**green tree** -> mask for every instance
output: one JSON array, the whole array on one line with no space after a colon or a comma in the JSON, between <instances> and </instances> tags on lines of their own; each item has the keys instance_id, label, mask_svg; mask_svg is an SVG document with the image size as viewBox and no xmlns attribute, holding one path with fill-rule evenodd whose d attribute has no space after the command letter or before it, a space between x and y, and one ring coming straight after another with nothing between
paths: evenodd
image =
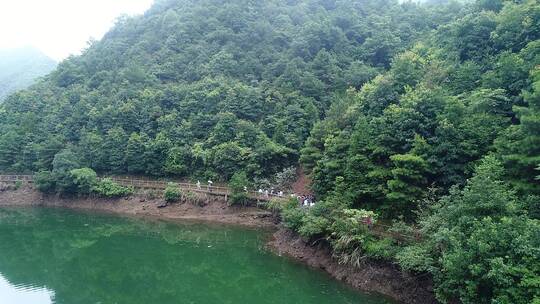
<instances>
[{"instance_id":1,"label":"green tree","mask_svg":"<svg viewBox=\"0 0 540 304\"><path fill-rule=\"evenodd\" d=\"M113 128L107 132L104 144L108 151L107 158L108 170L114 173L122 173L126 172L126 158L125 156L126 146L128 142L128 138L126 134L122 128Z\"/></svg>"},{"instance_id":2,"label":"green tree","mask_svg":"<svg viewBox=\"0 0 540 304\"><path fill-rule=\"evenodd\" d=\"M145 148L144 159L144 164L146 164L146 172L147 174L159 176L164 174L164 168L167 157L168 152L171 145L169 138L163 133L159 133L155 139L148 141Z\"/></svg>"},{"instance_id":3,"label":"green tree","mask_svg":"<svg viewBox=\"0 0 540 304\"><path fill-rule=\"evenodd\" d=\"M232 204L247 205L249 202L249 198L247 190L249 186L249 181L245 172L240 171L235 173L232 177L229 183L229 187L231 191L230 199Z\"/></svg>"},{"instance_id":4,"label":"green tree","mask_svg":"<svg viewBox=\"0 0 540 304\"><path fill-rule=\"evenodd\" d=\"M106 165L107 163L104 141L102 137L98 132L94 131L95 132L83 132L78 146L78 153L84 161L83 161L85 165L96 170L101 171L105 171L108 169Z\"/></svg>"},{"instance_id":5,"label":"green tree","mask_svg":"<svg viewBox=\"0 0 540 304\"><path fill-rule=\"evenodd\" d=\"M125 160L127 168L127 172L131 174L140 174L144 173L146 168L145 163L146 142L148 139L145 135L141 135L137 133L132 133L129 138L127 143L125 155Z\"/></svg>"},{"instance_id":6,"label":"green tree","mask_svg":"<svg viewBox=\"0 0 540 304\"><path fill-rule=\"evenodd\" d=\"M64 149L59 153L55 155L53 162L53 166L52 175L55 181L56 187L57 192L64 194L73 194L77 193L77 186L73 178L70 173L73 170L80 168L80 164L79 160L77 156L72 150L68 149Z\"/></svg>"},{"instance_id":7,"label":"green tree","mask_svg":"<svg viewBox=\"0 0 540 304\"><path fill-rule=\"evenodd\" d=\"M52 170L52 165L55 155L60 152L64 148L64 144L61 138L57 136L52 136L47 138L44 142L42 142L35 147L37 155L37 159L35 165L38 170Z\"/></svg>"},{"instance_id":8,"label":"green tree","mask_svg":"<svg viewBox=\"0 0 540 304\"><path fill-rule=\"evenodd\" d=\"M97 183L97 176L96 172L89 168L82 168L80 169L75 169L70 171L70 174L77 188L77 194L90 194L93 188Z\"/></svg>"},{"instance_id":9,"label":"green tree","mask_svg":"<svg viewBox=\"0 0 540 304\"><path fill-rule=\"evenodd\" d=\"M35 174L34 175L33 180L34 178L34 184L39 191L46 193L54 193L56 190L56 181L51 171L40 171Z\"/></svg>"},{"instance_id":10,"label":"green tree","mask_svg":"<svg viewBox=\"0 0 540 304\"><path fill-rule=\"evenodd\" d=\"M188 146L180 147L177 146L169 149L164 169L167 173L180 176L184 176L189 174L191 166L191 150Z\"/></svg>"},{"instance_id":11,"label":"green tree","mask_svg":"<svg viewBox=\"0 0 540 304\"><path fill-rule=\"evenodd\" d=\"M238 143L234 142L229 142L216 146L211 150L211 154L210 163L212 168L219 174L226 179L231 178L236 172L241 171L246 169L248 161L252 153L250 149L241 147Z\"/></svg>"},{"instance_id":12,"label":"green tree","mask_svg":"<svg viewBox=\"0 0 540 304\"><path fill-rule=\"evenodd\" d=\"M533 84L533 91L525 94L524 97L528 104L528 107L518 107L515 109L521 122L519 126L512 126L505 132L505 136L500 138L498 145L499 152L507 170L512 183L519 189L522 194L539 194L539 180L535 178L538 174L536 169L540 161L540 70L536 69L533 73L532 76L535 81Z\"/></svg>"},{"instance_id":13,"label":"green tree","mask_svg":"<svg viewBox=\"0 0 540 304\"><path fill-rule=\"evenodd\" d=\"M529 219L519 214L518 209L519 204L515 193L502 180L503 168L494 156L487 156L477 168L475 176L470 179L463 190L455 188L434 207L433 212L422 221L423 230L428 239L422 243L411 246L397 257L404 267L419 270L429 270L435 276L437 296L442 301L459 300L464 303L491 303L495 302L532 303L538 300L538 280L540 273L536 261L540 254L532 249L539 241L537 237L540 227L538 221Z\"/></svg>"},{"instance_id":14,"label":"green tree","mask_svg":"<svg viewBox=\"0 0 540 304\"><path fill-rule=\"evenodd\" d=\"M479 8L483 10L500 11L500 9L502 9L504 1L505 0L477 0L476 3L476 4Z\"/></svg>"},{"instance_id":15,"label":"green tree","mask_svg":"<svg viewBox=\"0 0 540 304\"><path fill-rule=\"evenodd\" d=\"M427 188L427 179L426 175L428 168L428 164L422 157L412 154L397 154L390 157L394 167L391 171L393 177L387 182L388 188L388 192L386 196L390 203L386 212L394 217L401 215L410 220L413 219L415 209L417 209L418 203L424 196Z\"/></svg>"},{"instance_id":16,"label":"green tree","mask_svg":"<svg viewBox=\"0 0 540 304\"><path fill-rule=\"evenodd\" d=\"M22 143L23 139L14 129L0 135L0 170L9 171L18 161L18 157L20 152L22 148Z\"/></svg>"}]
</instances>

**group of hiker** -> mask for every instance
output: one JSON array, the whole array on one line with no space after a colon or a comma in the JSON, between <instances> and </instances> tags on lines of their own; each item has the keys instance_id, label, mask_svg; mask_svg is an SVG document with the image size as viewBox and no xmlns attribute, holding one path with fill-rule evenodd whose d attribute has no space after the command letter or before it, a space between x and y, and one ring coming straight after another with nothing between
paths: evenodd
<instances>
[{"instance_id":1,"label":"group of hiker","mask_svg":"<svg viewBox=\"0 0 540 304\"><path fill-rule=\"evenodd\" d=\"M311 207L315 206L315 196L310 194L305 195L290 194L291 198L296 198L302 207ZM260 188L258 191L259 196L263 196L267 198L274 197L278 197L282 198L285 194L282 190L277 191L273 188L269 189L264 189ZM206 186L208 191L212 191L212 187L213 181L209 180ZM198 189L202 189L202 184L198 180L196 184ZM244 191L249 192L247 187L244 185Z\"/></svg>"},{"instance_id":2,"label":"group of hiker","mask_svg":"<svg viewBox=\"0 0 540 304\"><path fill-rule=\"evenodd\" d=\"M273 188L269 189L271 190L265 189L259 189L258 192L260 196L264 196L267 198L272 197L270 196L284 197L284 194L285 195L283 191L277 191ZM209 180L207 183L206 187L208 191L212 191L212 189L213 181ZM200 181L197 181L196 185L198 190L202 189L202 185ZM249 192L248 187L244 185L243 189L245 192ZM295 197L295 194L290 196Z\"/></svg>"},{"instance_id":3,"label":"group of hiker","mask_svg":"<svg viewBox=\"0 0 540 304\"><path fill-rule=\"evenodd\" d=\"M302 196L298 196L297 198L302 207L313 207L315 204L315 199L314 195L300 195Z\"/></svg>"},{"instance_id":4,"label":"group of hiker","mask_svg":"<svg viewBox=\"0 0 540 304\"><path fill-rule=\"evenodd\" d=\"M315 196L310 194L308 195L304 195L290 194L291 198L296 198L301 206L304 207L313 207L315 204ZM273 188L271 190L263 189L259 189L258 192L260 196L264 196L267 198L271 196L284 197L284 192L282 191L276 191L275 192Z\"/></svg>"},{"instance_id":5,"label":"group of hiker","mask_svg":"<svg viewBox=\"0 0 540 304\"><path fill-rule=\"evenodd\" d=\"M210 179L207 183L207 188L210 192L213 183ZM200 181L197 181L196 186L197 184L197 189L200 189L198 190L202 189L202 185Z\"/></svg>"},{"instance_id":6,"label":"group of hiker","mask_svg":"<svg viewBox=\"0 0 540 304\"><path fill-rule=\"evenodd\" d=\"M269 198L271 196L275 196L282 197L284 196L284 192L282 191L275 191L274 188L271 188L270 191L267 189L259 189L258 191L259 195L263 195L267 198Z\"/></svg>"}]
</instances>

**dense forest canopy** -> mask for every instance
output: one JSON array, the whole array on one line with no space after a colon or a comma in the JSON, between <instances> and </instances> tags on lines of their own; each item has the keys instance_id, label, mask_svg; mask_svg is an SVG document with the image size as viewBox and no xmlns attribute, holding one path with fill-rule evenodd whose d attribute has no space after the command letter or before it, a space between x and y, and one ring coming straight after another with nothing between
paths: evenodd
<instances>
[{"instance_id":1,"label":"dense forest canopy","mask_svg":"<svg viewBox=\"0 0 540 304\"><path fill-rule=\"evenodd\" d=\"M302 154L302 164L313 173L315 190L324 197L335 185L336 176L342 177L354 204L367 204L372 208L383 210L390 217L401 216L412 217L417 203L427 194L430 187L445 194L453 185L463 185L480 159L489 153L494 153L506 165L508 178L521 194L540 193L537 168L540 160L534 85L537 79L540 50L540 8L534 0L520 4L509 3L498 11L479 8L457 20L441 26L433 33L393 58L389 70L379 75L358 90L350 90L348 95L334 102L326 118L315 125Z\"/></svg>"},{"instance_id":2,"label":"dense forest canopy","mask_svg":"<svg viewBox=\"0 0 540 304\"><path fill-rule=\"evenodd\" d=\"M100 41L94 41L82 55L64 60L54 72L29 89L11 95L0 107L0 170L4 172L35 172L51 185L67 185L64 180L51 180L46 177L95 178L95 172L106 174L137 174L231 180L239 190L250 180L273 176L299 166L311 177L318 204L311 208L300 208L297 202L277 206L285 225L308 239L327 241L340 261L357 267L367 258L396 262L408 271L432 275L438 300L449 303L540 303L540 2L532 0L425 1L421 3L387 0L273 0L269 1L161 0L143 16L119 19L115 27ZM367 217L383 221L401 234L420 236L413 241L379 236L362 224Z\"/></svg>"},{"instance_id":3,"label":"dense forest canopy","mask_svg":"<svg viewBox=\"0 0 540 304\"><path fill-rule=\"evenodd\" d=\"M324 119L315 124L301 154L301 162L313 177L313 188L323 200L309 211L291 207L283 211L286 223L307 238L326 237L333 246L335 254L345 263L358 264L365 257L395 260L405 269L431 273L435 281L437 297L443 302L482 303L540 303L540 107L540 3L536 1L477 1L468 12L419 39L413 46L393 57L389 69L357 89L352 89L332 103ZM383 221L396 223L393 229L412 235L423 234L421 242L400 241L376 238L356 223L362 221L365 210L373 210Z\"/></svg>"},{"instance_id":4,"label":"dense forest canopy","mask_svg":"<svg viewBox=\"0 0 540 304\"><path fill-rule=\"evenodd\" d=\"M100 41L94 41L82 56L69 58L60 64L57 70L30 90L12 95L1 110L0 167L3 171L28 171L51 170L53 156L67 148L79 156L81 163L100 172L180 176L195 175L227 180L237 170L247 171L249 176L268 176L297 163L299 153L312 127L325 113L334 99L350 87L358 88L388 67L393 56L411 45L416 39L453 18L463 8L454 3L443 6L422 6L410 3L400 5L395 1L277 1L229 1L206 0L202 1L158 1L144 16L120 19L112 30Z\"/></svg>"},{"instance_id":5,"label":"dense forest canopy","mask_svg":"<svg viewBox=\"0 0 540 304\"><path fill-rule=\"evenodd\" d=\"M26 88L35 82L37 78L44 76L53 70L56 66L56 62L39 51L35 49L27 47L28 48L22 48L6 50L0 50L0 101L13 92Z\"/></svg>"}]
</instances>

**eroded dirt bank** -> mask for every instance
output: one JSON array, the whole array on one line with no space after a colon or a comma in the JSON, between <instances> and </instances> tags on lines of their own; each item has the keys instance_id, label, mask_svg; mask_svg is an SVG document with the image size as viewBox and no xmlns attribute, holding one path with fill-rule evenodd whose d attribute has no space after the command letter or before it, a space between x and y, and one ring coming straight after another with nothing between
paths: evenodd
<instances>
[{"instance_id":1,"label":"eroded dirt bank","mask_svg":"<svg viewBox=\"0 0 540 304\"><path fill-rule=\"evenodd\" d=\"M394 266L387 263L378 263L374 261L366 261L364 265L360 268L354 268L350 266L341 265L333 258L329 248L323 244L311 246L304 241L296 234L284 228L280 228L274 234L274 238L269 244L272 249L278 254L288 256L300 261L312 267L324 270L335 278L348 284L359 290L378 293L389 297L402 303L419 304L428 304L437 303L434 297L431 279L428 277L415 277L409 274L404 273Z\"/></svg>"},{"instance_id":2,"label":"eroded dirt bank","mask_svg":"<svg viewBox=\"0 0 540 304\"><path fill-rule=\"evenodd\" d=\"M254 207L230 207L224 200L212 196L199 198L197 204L190 203L174 204L161 209L157 207L163 204L162 198L149 198L147 194L139 194L128 198L114 199L90 198L63 198L53 195L44 195L28 186L17 190L0 191L0 206L31 206L54 207L100 211L127 215L153 217L172 220L194 220L239 225L250 227L275 227L274 219L270 213Z\"/></svg>"},{"instance_id":3,"label":"eroded dirt bank","mask_svg":"<svg viewBox=\"0 0 540 304\"><path fill-rule=\"evenodd\" d=\"M127 215L158 218L172 220L193 220L256 227L277 228L268 246L279 255L288 256L312 267L324 270L332 276L362 291L379 293L402 303L413 304L428 304L437 303L432 292L432 283L428 277L415 277L401 272L398 268L386 263L368 262L360 269L341 265L333 258L328 247L323 244L311 246L294 233L276 224L276 220L270 213L254 207L246 207L238 208L228 206L226 202L215 197L201 197L202 203L198 204L187 203L171 205L164 208L157 208L164 202L159 198L149 198L147 194L139 194L129 198L121 199L79 198L62 198L52 195L44 195L30 187L24 187L17 190L6 190L0 189L0 207L18 206L39 207L53 207L89 210Z\"/></svg>"}]
</instances>

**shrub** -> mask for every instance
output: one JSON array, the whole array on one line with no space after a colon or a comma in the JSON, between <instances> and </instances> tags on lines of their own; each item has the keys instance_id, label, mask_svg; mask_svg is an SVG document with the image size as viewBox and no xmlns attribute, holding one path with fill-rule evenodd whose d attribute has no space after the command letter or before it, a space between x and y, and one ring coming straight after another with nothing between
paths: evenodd
<instances>
[{"instance_id":1,"label":"shrub","mask_svg":"<svg viewBox=\"0 0 540 304\"><path fill-rule=\"evenodd\" d=\"M423 243L421 244L417 244L403 248L396 256L396 259L399 265L404 269L408 271L423 272L428 272L431 270L433 270L437 262L433 255L432 250L428 244Z\"/></svg>"},{"instance_id":2,"label":"shrub","mask_svg":"<svg viewBox=\"0 0 540 304\"><path fill-rule=\"evenodd\" d=\"M51 171L40 171L34 175L34 184L39 191L46 193L52 193L55 191L56 187L56 181Z\"/></svg>"},{"instance_id":3,"label":"shrub","mask_svg":"<svg viewBox=\"0 0 540 304\"><path fill-rule=\"evenodd\" d=\"M332 224L330 228L331 233L330 237L330 241L335 251L339 255L341 263L346 263L358 266L365 255L363 248L368 241L372 238L367 227L364 223L364 219L371 216L373 223L377 215L371 211L352 209L346 209L341 211Z\"/></svg>"},{"instance_id":4,"label":"shrub","mask_svg":"<svg viewBox=\"0 0 540 304\"><path fill-rule=\"evenodd\" d=\"M362 247L366 255L372 258L384 260L390 260L394 258L399 249L395 244L394 240L390 238L376 239L378 238L372 238L365 241Z\"/></svg>"},{"instance_id":5,"label":"shrub","mask_svg":"<svg viewBox=\"0 0 540 304\"><path fill-rule=\"evenodd\" d=\"M306 214L306 212L302 209L298 207L293 207L295 208L287 208L283 209L282 214L282 218L284 226L290 229L297 231L299 230L303 223L303 219Z\"/></svg>"},{"instance_id":6,"label":"shrub","mask_svg":"<svg viewBox=\"0 0 540 304\"><path fill-rule=\"evenodd\" d=\"M184 196L187 202L193 205L200 206L202 206L201 207L205 205L205 201L198 195L195 193L191 191L188 191L184 193Z\"/></svg>"},{"instance_id":7,"label":"shrub","mask_svg":"<svg viewBox=\"0 0 540 304\"><path fill-rule=\"evenodd\" d=\"M249 181L245 172L238 172L233 175L230 181L229 186L232 192L230 198L232 204L237 204L246 205L249 203L249 199L248 194L246 190L249 184Z\"/></svg>"},{"instance_id":8,"label":"shrub","mask_svg":"<svg viewBox=\"0 0 540 304\"><path fill-rule=\"evenodd\" d=\"M267 203L263 206L268 210L271 211L274 215L278 214L284 209L286 205L283 201L279 199L273 198Z\"/></svg>"},{"instance_id":9,"label":"shrub","mask_svg":"<svg viewBox=\"0 0 540 304\"><path fill-rule=\"evenodd\" d=\"M43 192L48 193L56 192L62 194L90 194L97 183L97 175L95 171L89 168L82 168L72 169L68 171L64 171L70 166L62 164L57 164L59 168L56 168L52 171L41 171L34 175L34 182L37 189ZM57 163L61 161L67 163L69 162L58 156Z\"/></svg>"},{"instance_id":10,"label":"shrub","mask_svg":"<svg viewBox=\"0 0 540 304\"><path fill-rule=\"evenodd\" d=\"M524 204L523 204L528 212L528 213L531 218L540 219L540 196L529 196L525 198L524 199ZM540 170L540 166L539 169L537 170Z\"/></svg>"},{"instance_id":11,"label":"shrub","mask_svg":"<svg viewBox=\"0 0 540 304\"><path fill-rule=\"evenodd\" d=\"M307 214L309 215L303 217L301 226L298 230L299 234L303 237L307 238L311 238L318 235L322 235L326 231L329 224L329 220L323 217L315 216L311 214Z\"/></svg>"},{"instance_id":12,"label":"shrub","mask_svg":"<svg viewBox=\"0 0 540 304\"><path fill-rule=\"evenodd\" d=\"M181 191L177 185L173 183L168 183L168 184L164 192L164 200L168 203L175 203L179 201L182 195Z\"/></svg>"},{"instance_id":13,"label":"shrub","mask_svg":"<svg viewBox=\"0 0 540 304\"><path fill-rule=\"evenodd\" d=\"M73 180L73 182L77 187L77 193L82 194L90 194L92 190L97 184L97 175L95 171L89 168L82 168L80 169L75 169L70 171L70 174Z\"/></svg>"},{"instance_id":14,"label":"shrub","mask_svg":"<svg viewBox=\"0 0 540 304\"><path fill-rule=\"evenodd\" d=\"M21 181L17 181L15 184L15 188L16 190L20 189L23 185L23 182Z\"/></svg>"},{"instance_id":15,"label":"shrub","mask_svg":"<svg viewBox=\"0 0 540 304\"><path fill-rule=\"evenodd\" d=\"M122 197L130 195L134 193L134 189L131 187L125 187L116 183L110 178L105 178L100 181L92 188L92 192L94 192L101 196L106 197Z\"/></svg>"}]
</instances>

